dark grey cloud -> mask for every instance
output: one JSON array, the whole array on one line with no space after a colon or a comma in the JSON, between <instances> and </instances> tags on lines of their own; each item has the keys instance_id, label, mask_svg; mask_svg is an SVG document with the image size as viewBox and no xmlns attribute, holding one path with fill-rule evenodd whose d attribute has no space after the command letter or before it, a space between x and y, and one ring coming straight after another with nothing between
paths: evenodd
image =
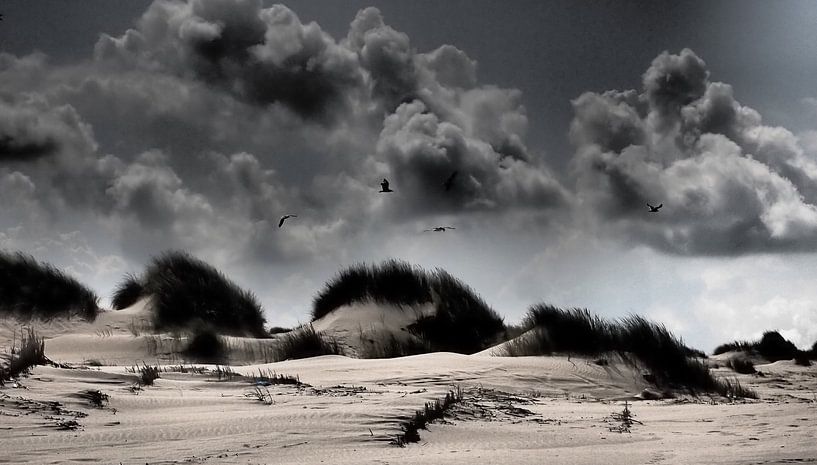
<instances>
[{"instance_id":1,"label":"dark grey cloud","mask_svg":"<svg viewBox=\"0 0 817 465\"><path fill-rule=\"evenodd\" d=\"M361 85L362 79L355 54L340 46L315 23L303 25L293 11L281 5L264 9L260 0L201 0L186 3L158 1L153 3L139 21L137 27L116 38L104 34L96 46L97 59L105 61L116 60L124 63L186 75L220 86L225 90L246 100L260 104L281 103L305 118L323 119L333 114L336 106L346 104L347 90Z\"/></svg>"},{"instance_id":2,"label":"dark grey cloud","mask_svg":"<svg viewBox=\"0 0 817 465\"><path fill-rule=\"evenodd\" d=\"M736 102L730 85L710 81L704 61L686 48L678 56L665 52L657 57L644 75L642 91L587 93L573 101L575 115L571 128L572 141L578 147L573 167L580 199L590 206L599 227L636 243L643 243L671 253L717 255L764 251L813 250L817 243L817 198L814 194L817 181L814 159L808 156L796 136L783 128L763 126L759 113ZM658 215L645 214L647 203L664 203L664 210Z\"/></svg>"}]
</instances>

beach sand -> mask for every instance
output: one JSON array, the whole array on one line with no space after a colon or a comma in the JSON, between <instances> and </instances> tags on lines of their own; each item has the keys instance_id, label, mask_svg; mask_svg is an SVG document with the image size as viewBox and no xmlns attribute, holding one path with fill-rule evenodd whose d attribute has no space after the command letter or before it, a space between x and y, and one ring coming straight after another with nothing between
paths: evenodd
<instances>
[{"instance_id":1,"label":"beach sand","mask_svg":"<svg viewBox=\"0 0 817 465\"><path fill-rule=\"evenodd\" d=\"M801 367L787 361L755 366L765 375L738 375L723 367L713 368L716 375L738 379L742 385L756 390L761 399L733 401L721 397L678 395L674 399L642 400L640 395L648 386L638 370L613 357L605 367L580 357L496 357L488 351L473 355L434 353L391 359L357 359L338 355L263 364L263 350L249 351L241 338L231 338L231 359L257 359L252 363L230 366L240 376L218 380L214 365L194 364L211 370L204 373L179 372L177 355L157 349L156 338L165 349L178 342L178 336L141 333L138 322L147 320L143 303L122 311L102 313L94 323L75 321L31 322L40 336L46 336L46 356L71 368L36 366L28 376L0 388L0 463L50 464L55 463L152 464L183 463L270 464L627 464L752 464L817 463L817 367ZM403 422L427 403L460 389L464 396L443 419L420 431L420 441L401 447L393 444ZM304 384L257 386L251 379L260 372L295 376ZM165 369L151 386L138 387L134 364L160 365ZM7 347L21 325L8 319L0 324L0 346ZM95 389L109 397L100 409L78 394ZM626 404L636 422L624 433L619 415ZM720 367L727 354L709 360ZM254 344L275 344L272 338ZM333 326L322 322L324 331Z\"/></svg>"}]
</instances>

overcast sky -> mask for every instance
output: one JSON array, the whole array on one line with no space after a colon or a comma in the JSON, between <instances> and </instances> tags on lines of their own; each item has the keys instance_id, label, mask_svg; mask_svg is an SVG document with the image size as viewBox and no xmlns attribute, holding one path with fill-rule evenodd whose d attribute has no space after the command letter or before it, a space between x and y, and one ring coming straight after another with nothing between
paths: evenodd
<instances>
[{"instance_id":1,"label":"overcast sky","mask_svg":"<svg viewBox=\"0 0 817 465\"><path fill-rule=\"evenodd\" d=\"M106 297L125 272L139 272L150 257L169 249L189 250L259 295L271 324L290 325L307 320L313 294L343 266L397 257L428 268L443 267L470 285L511 322L517 322L530 304L541 302L583 307L612 318L636 312L666 324L692 345L708 350L729 339L758 337L764 330L777 329L803 348L817 340L817 116L817 3L732 2L466 1L295 1L284 6L255 0L200 0L188 2L3 0L0 29L0 249L24 251L65 268ZM382 178L389 178L394 193L378 194ZM436 225L457 227L444 233L422 232ZM288 212L298 214L279 229L278 218ZM659 214L648 213L647 203L664 203ZM451 190L442 184L456 170Z\"/></svg>"}]
</instances>

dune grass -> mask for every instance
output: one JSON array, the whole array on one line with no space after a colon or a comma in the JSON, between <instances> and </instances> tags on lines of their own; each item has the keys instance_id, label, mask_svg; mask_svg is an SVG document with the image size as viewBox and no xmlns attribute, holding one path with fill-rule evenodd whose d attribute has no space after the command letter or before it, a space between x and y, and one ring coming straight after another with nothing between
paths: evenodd
<instances>
[{"instance_id":1,"label":"dune grass","mask_svg":"<svg viewBox=\"0 0 817 465\"><path fill-rule=\"evenodd\" d=\"M398 260L389 260L377 265L369 266L359 263L342 270L326 284L313 301L312 319L317 320L337 308L357 302L374 301L374 302L408 306L430 302L432 298L430 290L428 274L423 270Z\"/></svg>"},{"instance_id":2,"label":"dune grass","mask_svg":"<svg viewBox=\"0 0 817 465\"><path fill-rule=\"evenodd\" d=\"M400 447L405 447L408 443L419 442L420 438L419 433L419 429L425 429L428 424L436 420L443 418L446 412L463 399L463 393L460 387L457 387L456 391L450 391L442 398L426 403L422 409L415 412L415 414L401 424L402 433L393 438L391 443Z\"/></svg>"},{"instance_id":3,"label":"dune grass","mask_svg":"<svg viewBox=\"0 0 817 465\"><path fill-rule=\"evenodd\" d=\"M284 335L276 347L276 358L278 361L313 357L323 355L344 355L343 350L335 339L322 334L316 331L312 325L308 324Z\"/></svg>"},{"instance_id":4,"label":"dune grass","mask_svg":"<svg viewBox=\"0 0 817 465\"><path fill-rule=\"evenodd\" d=\"M738 373L745 374L753 374L757 372L751 359L744 354L737 354L739 355L734 355L729 358L726 363L727 367Z\"/></svg>"},{"instance_id":5,"label":"dune grass","mask_svg":"<svg viewBox=\"0 0 817 465\"><path fill-rule=\"evenodd\" d=\"M24 373L28 372L31 367L48 363L50 362L46 356L44 351L45 343L44 339L37 336L32 328L21 331L19 346L15 335L8 353L4 355L5 362L0 364L0 385L4 385L4 381L15 378Z\"/></svg>"},{"instance_id":6,"label":"dune grass","mask_svg":"<svg viewBox=\"0 0 817 465\"><path fill-rule=\"evenodd\" d=\"M618 353L626 360L649 371L648 380L660 387L685 388L694 393L698 391L715 392L727 395L737 390L733 383L726 385L712 376L707 365L696 357L689 355L698 352L685 345L663 325L651 322L641 316L633 315L614 321L608 321L583 309L562 309L551 305L537 304L530 308L523 324L529 328L528 332L516 341L508 342L504 355L514 356L551 354L555 352L595 356L613 352Z\"/></svg>"},{"instance_id":7,"label":"dune grass","mask_svg":"<svg viewBox=\"0 0 817 465\"><path fill-rule=\"evenodd\" d=\"M420 339L423 346L427 346L429 351L447 351L463 353L474 353L487 347L498 340L505 331L503 320L490 306L469 287L443 270L438 269L431 272L398 260L389 260L377 265L358 264L341 271L325 285L313 301L313 321L344 305L369 301L393 305L399 308L430 303L434 306L435 312L420 318L408 327L409 331ZM395 353L401 349L395 341L377 349Z\"/></svg>"},{"instance_id":8,"label":"dune grass","mask_svg":"<svg viewBox=\"0 0 817 465\"><path fill-rule=\"evenodd\" d=\"M0 252L0 315L5 314L27 319L34 317L44 319L59 317L78 317L88 320L94 320L99 312L99 299L96 294L73 278L51 265L37 261L32 257L20 252L12 254Z\"/></svg>"},{"instance_id":9,"label":"dune grass","mask_svg":"<svg viewBox=\"0 0 817 465\"><path fill-rule=\"evenodd\" d=\"M200 363L224 363L227 358L228 349L222 337L218 335L214 329L209 326L202 325L197 328L195 328L189 338L187 346L184 351L184 355Z\"/></svg>"},{"instance_id":10,"label":"dune grass","mask_svg":"<svg viewBox=\"0 0 817 465\"><path fill-rule=\"evenodd\" d=\"M798 365L810 366L810 359L814 358L814 348L810 351L804 351L799 349L791 342L786 339L777 331L765 331L760 340L754 341L735 341L720 345L712 352L716 355L733 351L743 352L749 355L757 355L771 362L782 360L794 360Z\"/></svg>"},{"instance_id":11,"label":"dune grass","mask_svg":"<svg viewBox=\"0 0 817 465\"><path fill-rule=\"evenodd\" d=\"M183 328L203 321L222 333L237 335L252 335L256 337L269 337L263 326L265 321L260 304L252 293L239 287L214 267L183 252L171 251L154 258L141 276L126 275L113 295L114 308L120 309L133 304L139 297L152 297L153 323L154 329L168 329Z\"/></svg>"}]
</instances>

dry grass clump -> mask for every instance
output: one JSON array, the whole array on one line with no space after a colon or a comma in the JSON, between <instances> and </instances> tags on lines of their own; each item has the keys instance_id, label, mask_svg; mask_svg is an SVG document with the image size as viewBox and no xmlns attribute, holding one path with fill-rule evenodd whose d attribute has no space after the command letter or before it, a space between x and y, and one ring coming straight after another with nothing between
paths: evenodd
<instances>
[{"instance_id":1,"label":"dry grass clump","mask_svg":"<svg viewBox=\"0 0 817 465\"><path fill-rule=\"evenodd\" d=\"M191 358L200 363L223 363L227 358L228 349L222 337L218 335L212 327L202 325L194 329L193 333L190 335L188 344L184 351L184 355Z\"/></svg>"},{"instance_id":2,"label":"dry grass clump","mask_svg":"<svg viewBox=\"0 0 817 465\"><path fill-rule=\"evenodd\" d=\"M432 314L421 317L407 329L416 336L432 351L449 351L463 353L474 353L487 347L498 339L505 330L502 318L480 297L469 287L443 270L427 271L398 260L390 260L378 265L369 266L358 264L340 271L314 299L312 315L315 320L342 306L367 301L389 304L400 307L431 303L436 311ZM385 346L384 350L388 352L398 346Z\"/></svg>"},{"instance_id":3,"label":"dry grass clump","mask_svg":"<svg viewBox=\"0 0 817 465\"><path fill-rule=\"evenodd\" d=\"M9 380L18 377L20 374L27 373L31 367L48 363L50 362L45 355L44 348L44 339L37 336L32 328L28 328L21 333L19 344L15 335L8 353L4 355L5 363L0 364L0 385L3 385L5 380Z\"/></svg>"},{"instance_id":4,"label":"dry grass clump","mask_svg":"<svg viewBox=\"0 0 817 465\"><path fill-rule=\"evenodd\" d=\"M756 373L756 368L755 370L754 364L750 358L744 354L737 354L729 358L726 363L726 366L736 372L742 374L752 374Z\"/></svg>"},{"instance_id":5,"label":"dry grass clump","mask_svg":"<svg viewBox=\"0 0 817 465\"><path fill-rule=\"evenodd\" d=\"M429 402L425 404L423 409L417 410L413 416L401 424L402 433L393 438L391 443L400 447L405 447L408 443L419 442L420 438L419 433L419 429L426 429L427 424L444 417L446 412L457 403L462 401L463 397L463 393L460 387L457 387L456 391L449 391L444 398Z\"/></svg>"},{"instance_id":6,"label":"dry grass clump","mask_svg":"<svg viewBox=\"0 0 817 465\"><path fill-rule=\"evenodd\" d=\"M280 341L276 348L276 356L278 361L283 360L307 358L323 355L343 355L344 353L337 340L333 338L316 331L312 325L309 324L285 334Z\"/></svg>"},{"instance_id":7,"label":"dry grass clump","mask_svg":"<svg viewBox=\"0 0 817 465\"><path fill-rule=\"evenodd\" d=\"M36 261L33 257L19 252L11 254L0 251L0 315L6 314L28 319L33 317L45 319L76 316L89 320L94 320L99 312L99 299L95 293L74 279L51 265Z\"/></svg>"},{"instance_id":8,"label":"dry grass clump","mask_svg":"<svg viewBox=\"0 0 817 465\"><path fill-rule=\"evenodd\" d=\"M161 370L158 366L149 366L146 364L144 362L142 368L137 365L130 368L131 369L126 368L126 371L131 373L138 374L138 382L140 386L154 385L154 380L160 378L160 374Z\"/></svg>"},{"instance_id":9,"label":"dry grass clump","mask_svg":"<svg viewBox=\"0 0 817 465\"><path fill-rule=\"evenodd\" d=\"M250 292L241 288L212 266L183 252L171 251L154 258L141 276L126 275L113 296L114 308L120 309L133 304L139 298L150 296L153 313L153 324L156 329L170 329L183 327L200 322L205 322L225 334L241 335L248 334L258 337L267 337L262 309L255 296Z\"/></svg>"},{"instance_id":10,"label":"dry grass clump","mask_svg":"<svg viewBox=\"0 0 817 465\"><path fill-rule=\"evenodd\" d=\"M76 395L77 396L88 401L91 405L97 408L101 408L109 402L109 396L106 394L98 390L92 390L88 389L90 390L85 390Z\"/></svg>"},{"instance_id":11,"label":"dry grass clump","mask_svg":"<svg viewBox=\"0 0 817 465\"><path fill-rule=\"evenodd\" d=\"M505 354L510 356L551 354L557 352L596 356L612 352L618 353L626 360L649 371L649 380L660 387L680 387L695 392L699 390L707 392L727 392L730 388L712 376L707 365L697 358L689 355L698 352L686 346L663 325L651 322L640 316L633 315L614 321L607 321L583 309L562 309L551 305L539 304L530 308L523 324L530 328L527 334L506 344Z\"/></svg>"},{"instance_id":12,"label":"dry grass clump","mask_svg":"<svg viewBox=\"0 0 817 465\"><path fill-rule=\"evenodd\" d=\"M389 332L374 334L361 332L361 346L357 354L358 358L371 359L393 358L426 353L432 350L428 344L413 336L400 338Z\"/></svg>"}]
</instances>

